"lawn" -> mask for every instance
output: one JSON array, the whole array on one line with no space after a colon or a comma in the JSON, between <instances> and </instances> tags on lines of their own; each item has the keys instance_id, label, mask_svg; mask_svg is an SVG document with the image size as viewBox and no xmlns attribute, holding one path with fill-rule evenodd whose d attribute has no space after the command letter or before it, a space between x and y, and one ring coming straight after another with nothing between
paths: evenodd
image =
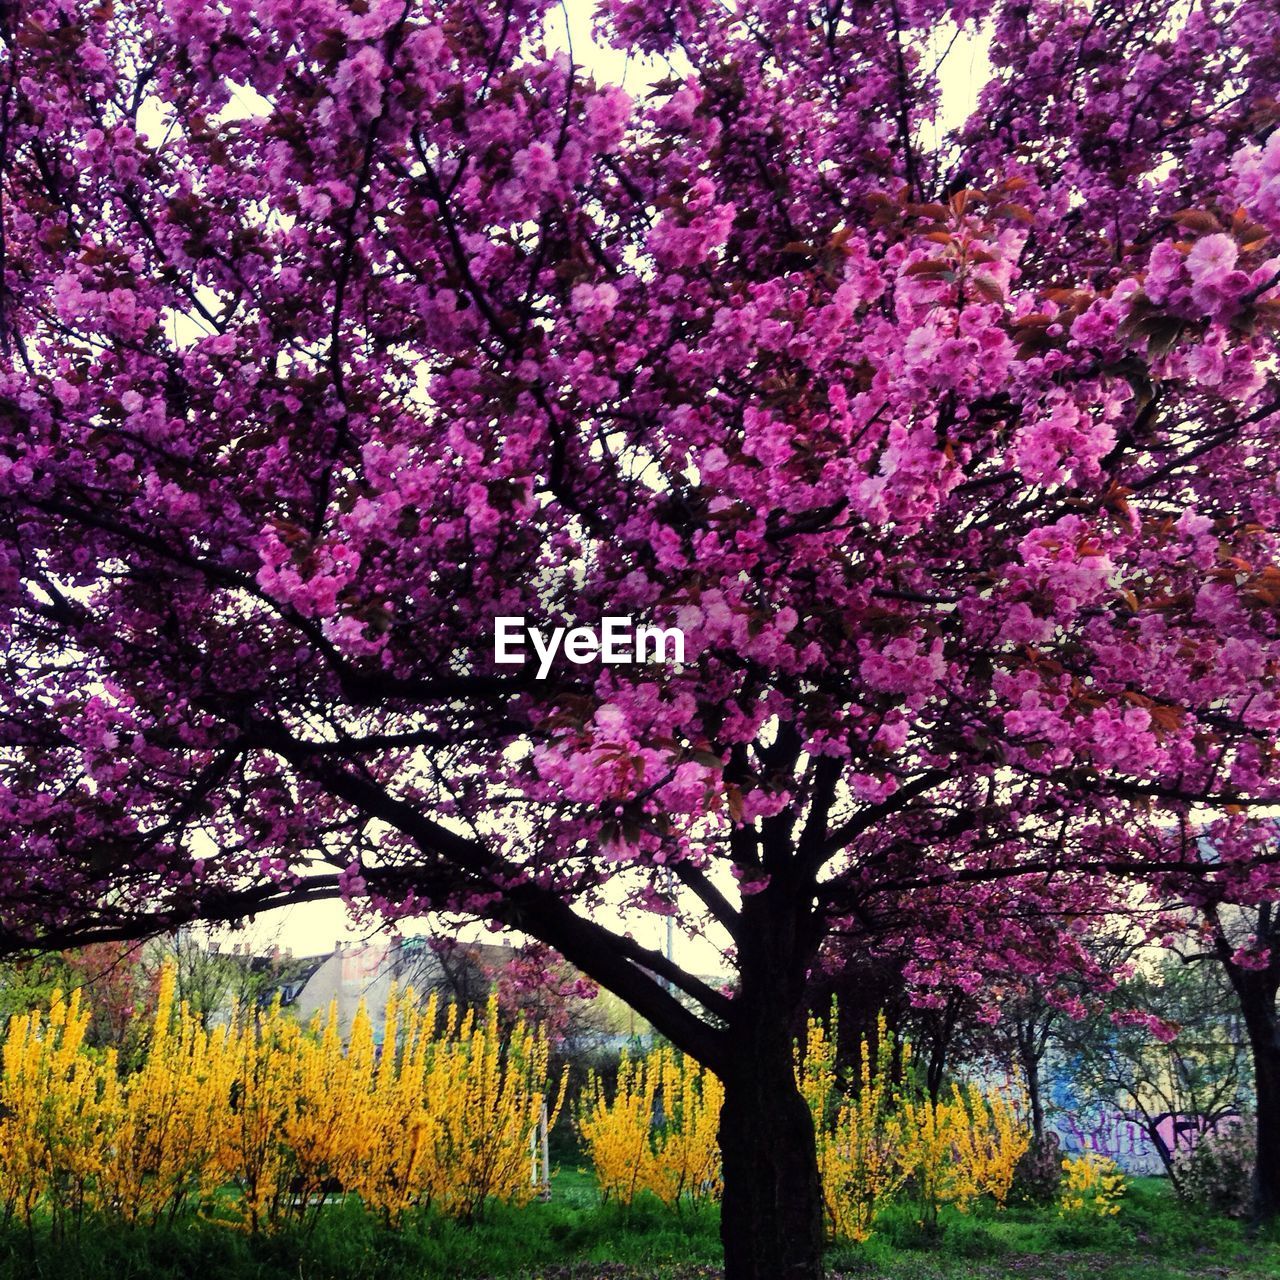
<instances>
[{"instance_id":1,"label":"lawn","mask_svg":"<svg viewBox=\"0 0 1280 1280\"><path fill-rule=\"evenodd\" d=\"M127 1230L87 1224L58 1242L39 1227L33 1236L11 1229L0 1237L0 1280L169 1280L574 1280L710 1280L720 1274L716 1214L710 1208L673 1215L655 1203L636 1204L630 1211L599 1204L591 1178L572 1169L557 1174L553 1200L519 1209L494 1208L483 1221L468 1227L428 1215L393 1233L351 1205L329 1207L313 1229L256 1237L213 1223L187 1220L172 1226ZM830 1253L832 1275L860 1280L979 1280L1012 1276L1027 1280L1257 1280L1280 1277L1280 1237L1250 1240L1240 1224L1183 1211L1158 1179L1135 1182L1117 1218L1064 1223L1051 1212L1021 1209L946 1216L940 1239L925 1238L906 1206L895 1206L882 1219L876 1236L865 1245L836 1247Z\"/></svg>"}]
</instances>

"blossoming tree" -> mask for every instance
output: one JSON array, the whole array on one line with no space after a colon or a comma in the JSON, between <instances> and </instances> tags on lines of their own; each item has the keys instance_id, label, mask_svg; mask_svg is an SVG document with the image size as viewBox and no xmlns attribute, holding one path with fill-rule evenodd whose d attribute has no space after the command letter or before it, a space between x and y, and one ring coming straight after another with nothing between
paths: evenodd
<instances>
[{"instance_id":1,"label":"blossoming tree","mask_svg":"<svg viewBox=\"0 0 1280 1280\"><path fill-rule=\"evenodd\" d=\"M1148 881L1150 900L1162 910L1152 920L1188 964L1212 962L1220 967L1220 977L1236 1007L1252 1067L1252 1099L1256 1125L1253 1207L1255 1219L1274 1219L1280 1212L1280 893L1270 878L1258 874L1257 868L1277 852L1277 826L1273 818L1259 820L1240 807L1234 806L1208 824L1166 824L1152 833L1156 841L1173 846L1170 874Z\"/></svg>"},{"instance_id":2,"label":"blossoming tree","mask_svg":"<svg viewBox=\"0 0 1280 1280\"><path fill-rule=\"evenodd\" d=\"M1158 857L1128 840L1130 813L1276 800L1279 397L1274 364L1280 273L1280 56L1271 1L875 0L709 5L602 0L598 38L651 70L635 96L593 78L545 37L554 8L532 0L20 0L0 7L0 617L0 931L8 946L95 939L335 894L391 919L447 907L521 929L624 998L723 1079L724 1238L730 1279L818 1276L820 1215L812 1127L791 1075L793 1015L822 940L923 898L983 917L982 948L1016 968L1025 920L1098 897L1101 875L1143 875ZM685 664L555 664L548 677L493 661L497 617L548 627L618 615L685 630ZM669 913L727 937L737 979L726 993L609 926L603 903ZM991 73L967 124L940 115L951 49L977 67L987 47Z\"/></svg>"}]
</instances>

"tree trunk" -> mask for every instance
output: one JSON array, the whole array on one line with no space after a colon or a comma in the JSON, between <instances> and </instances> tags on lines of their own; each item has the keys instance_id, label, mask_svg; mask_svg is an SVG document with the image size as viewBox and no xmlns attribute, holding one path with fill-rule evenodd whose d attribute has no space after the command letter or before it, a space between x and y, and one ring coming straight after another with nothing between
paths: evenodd
<instances>
[{"instance_id":1,"label":"tree trunk","mask_svg":"<svg viewBox=\"0 0 1280 1280\"><path fill-rule=\"evenodd\" d=\"M932 1033L929 1037L929 1057L926 1074L926 1087L930 1099L935 1105L938 1101L942 1090L948 1056L955 1031L959 1010L954 1000L949 1000L940 1020L930 1019Z\"/></svg>"},{"instance_id":2,"label":"tree trunk","mask_svg":"<svg viewBox=\"0 0 1280 1280\"><path fill-rule=\"evenodd\" d=\"M1254 1058L1257 1102L1257 1161L1254 1192L1255 1196L1254 1213L1258 1221L1273 1221L1280 1217L1280 1049L1272 1037L1272 1042L1264 1049L1254 1046Z\"/></svg>"},{"instance_id":3,"label":"tree trunk","mask_svg":"<svg viewBox=\"0 0 1280 1280\"><path fill-rule=\"evenodd\" d=\"M1039 1060L1030 1055L1023 1063L1031 1115L1032 1132L1035 1143L1040 1144L1044 1138L1044 1114L1040 1080Z\"/></svg>"},{"instance_id":4,"label":"tree trunk","mask_svg":"<svg viewBox=\"0 0 1280 1280\"><path fill-rule=\"evenodd\" d=\"M1041 1065L1047 1051L1050 1030L1056 1015L1046 1009L1044 999L1035 989L1013 1014L1014 1041L1018 1063L1023 1071L1030 1108L1033 1140L1038 1147L1045 1139Z\"/></svg>"},{"instance_id":5,"label":"tree trunk","mask_svg":"<svg viewBox=\"0 0 1280 1280\"><path fill-rule=\"evenodd\" d=\"M1233 976L1240 999L1253 1059L1256 1095L1257 1149L1254 1185L1254 1217L1261 1222L1274 1221L1280 1214L1280 1025L1276 1016L1274 992L1268 989L1266 975L1244 972Z\"/></svg>"},{"instance_id":6,"label":"tree trunk","mask_svg":"<svg viewBox=\"0 0 1280 1280\"><path fill-rule=\"evenodd\" d=\"M1238 996L1249 1040L1253 1060L1256 1095L1257 1151L1254 1182L1254 1215L1257 1222L1271 1222L1280 1217L1280 1020L1276 1019L1276 977L1267 971L1247 970L1235 965L1228 965L1228 974Z\"/></svg>"},{"instance_id":7,"label":"tree trunk","mask_svg":"<svg viewBox=\"0 0 1280 1280\"><path fill-rule=\"evenodd\" d=\"M726 1280L819 1280L823 1273L823 1208L812 1116L796 1084L794 1038L804 1006L806 967L793 903L766 892L744 902L739 959L740 987L727 1028L721 1076L725 1091L719 1133L724 1183L721 1222Z\"/></svg>"},{"instance_id":8,"label":"tree trunk","mask_svg":"<svg viewBox=\"0 0 1280 1280\"><path fill-rule=\"evenodd\" d=\"M774 1027L744 1028L742 1035L731 1035L731 1061L723 1082L725 1090L719 1133L724 1183L721 1223L726 1280L818 1280L822 1275L822 1202L813 1125L809 1110L796 1085L788 1020L780 1013Z\"/></svg>"}]
</instances>

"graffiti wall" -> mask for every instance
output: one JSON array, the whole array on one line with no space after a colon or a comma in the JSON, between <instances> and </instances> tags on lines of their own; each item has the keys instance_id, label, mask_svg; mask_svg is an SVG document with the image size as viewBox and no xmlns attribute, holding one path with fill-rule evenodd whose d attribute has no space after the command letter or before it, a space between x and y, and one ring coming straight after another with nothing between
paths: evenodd
<instances>
[{"instance_id":1,"label":"graffiti wall","mask_svg":"<svg viewBox=\"0 0 1280 1280\"><path fill-rule=\"evenodd\" d=\"M1069 1155L1093 1153L1113 1159L1122 1170L1131 1175L1163 1175L1166 1171L1160 1148L1174 1155L1192 1150L1198 1138L1208 1127L1216 1127L1198 1116L1165 1114L1155 1116L1154 1133L1140 1118L1118 1106L1084 1102L1077 1096L1070 1077L1066 1074L1050 1078L1048 1094L1050 1101L1045 1125L1058 1135L1063 1152ZM1239 1117L1233 1114L1217 1119L1217 1126L1238 1123Z\"/></svg>"},{"instance_id":2,"label":"graffiti wall","mask_svg":"<svg viewBox=\"0 0 1280 1280\"><path fill-rule=\"evenodd\" d=\"M1164 1166L1157 1147L1143 1125L1128 1117L1123 1112L1092 1108L1082 1111L1057 1113L1048 1118L1047 1125L1057 1133L1064 1153L1074 1155L1092 1152L1113 1159L1125 1172L1136 1175L1164 1173Z\"/></svg>"}]
</instances>

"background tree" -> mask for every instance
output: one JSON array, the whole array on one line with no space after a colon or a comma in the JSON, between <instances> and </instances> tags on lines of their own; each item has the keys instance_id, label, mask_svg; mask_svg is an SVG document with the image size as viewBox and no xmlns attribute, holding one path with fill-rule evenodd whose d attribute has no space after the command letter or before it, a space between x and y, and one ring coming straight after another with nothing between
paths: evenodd
<instances>
[{"instance_id":1,"label":"background tree","mask_svg":"<svg viewBox=\"0 0 1280 1280\"><path fill-rule=\"evenodd\" d=\"M865 1039L872 1054L877 1053L881 1020L896 1044L909 1040L926 1091L936 1102L946 1080L967 1065L987 1066L1003 1046L994 1017L999 987L995 982L980 996L957 983L935 980L925 988L911 980L911 951L892 950L864 939L854 945L833 947L811 979L808 1002L811 1012L823 1018L836 1006L836 1066L856 1079L861 1044ZM1006 1001L1001 995L997 1004L1004 1018ZM964 945L955 939L958 951Z\"/></svg>"},{"instance_id":2,"label":"background tree","mask_svg":"<svg viewBox=\"0 0 1280 1280\"><path fill-rule=\"evenodd\" d=\"M418 961L408 967L404 980L425 999L431 990L438 991L441 1002L454 1004L461 1010L471 1009L479 1013L484 1009L493 984L492 975L476 949L452 935L442 934L430 938L428 945L420 952Z\"/></svg>"},{"instance_id":3,"label":"background tree","mask_svg":"<svg viewBox=\"0 0 1280 1280\"><path fill-rule=\"evenodd\" d=\"M7 1027L9 1018L36 1009L47 1010L55 993L79 990L90 1013L84 1042L95 1049L116 1048L123 1068L131 1068L145 1047L144 1023L154 1006L157 989L156 977L145 964L143 947L136 942L99 942L61 952L36 952L15 956L0 966L0 1029Z\"/></svg>"},{"instance_id":4,"label":"background tree","mask_svg":"<svg viewBox=\"0 0 1280 1280\"><path fill-rule=\"evenodd\" d=\"M1278 843L1275 820L1254 820L1237 810L1212 823L1185 823L1166 836L1183 862L1198 863L1196 875L1177 872L1153 885L1154 897L1166 910L1169 930L1176 938L1190 919L1196 927L1189 943L1181 939L1181 952L1189 962L1206 962L1218 970L1225 998L1241 1018L1255 1084L1256 1138L1254 1216L1264 1220L1280 1214L1280 1008L1276 1007L1280 984L1280 897L1252 873L1259 858L1269 856Z\"/></svg>"},{"instance_id":5,"label":"background tree","mask_svg":"<svg viewBox=\"0 0 1280 1280\"><path fill-rule=\"evenodd\" d=\"M1280 1012L1277 1008L1277 996L1280 991L1280 912L1275 901L1265 901L1243 909L1206 906L1204 914L1206 932L1231 989L1241 1016L1251 1058L1257 1126L1254 1214L1258 1219L1270 1220L1280 1213Z\"/></svg>"},{"instance_id":6,"label":"background tree","mask_svg":"<svg viewBox=\"0 0 1280 1280\"><path fill-rule=\"evenodd\" d=\"M512 1022L521 1021L542 1031L557 1048L570 1047L590 1034L589 1004L598 993L598 988L542 944L534 942L514 949L505 963L495 967L491 975L500 1010Z\"/></svg>"},{"instance_id":7,"label":"background tree","mask_svg":"<svg viewBox=\"0 0 1280 1280\"><path fill-rule=\"evenodd\" d=\"M962 921L988 921L966 963L1014 963L1033 921L1099 903L1101 877L1205 869L1138 830L1137 814L1276 801L1277 280L1280 62L1272 2L905 0L729 7L609 0L597 12L600 39L658 66L637 100L546 46L549 7L536 0L311 0L223 6L204 0L32 1L0 12L0 624L0 935L10 947L109 939L336 894L390 919L438 908L486 916L551 946L722 1077L723 1230L729 1279L818 1276L822 1239L812 1123L792 1080L792 1036L824 938L876 931L919 901L938 930L918 966L925 980ZM554 663L548 675L494 662L494 619L517 614L544 630L618 615L685 629L684 666ZM608 924L618 909L680 914L727 948L737 979L727 993ZM939 76L982 25L993 69L969 122L948 126ZM1258 849L1239 869L1261 893L1275 860ZM1068 937L1036 966L1074 958Z\"/></svg>"},{"instance_id":8,"label":"background tree","mask_svg":"<svg viewBox=\"0 0 1280 1280\"><path fill-rule=\"evenodd\" d=\"M171 966L174 974L175 998L206 1022L228 1015L233 1008L249 1009L270 999L279 962L278 948L272 948L261 956L255 956L248 945L225 950L194 929L184 927L169 935L153 939L139 958L153 989L157 988L164 967Z\"/></svg>"},{"instance_id":9,"label":"background tree","mask_svg":"<svg viewBox=\"0 0 1280 1280\"><path fill-rule=\"evenodd\" d=\"M1144 1012L1125 1005L1125 993L1113 990L1116 979L1129 972L1146 939L1138 922L1137 911L1094 919L1077 915L1071 923L1081 949L1076 965L1050 984L1037 973L1019 976L999 986L993 996L1000 1016L992 1020L987 1040L989 1056L1020 1080L1026 1092L1028 1115L1036 1143L1045 1139L1044 1066L1052 1051L1084 1034L1073 1024L1097 1012L1103 1003L1118 1015Z\"/></svg>"},{"instance_id":10,"label":"background tree","mask_svg":"<svg viewBox=\"0 0 1280 1280\"><path fill-rule=\"evenodd\" d=\"M1083 1099L1110 1109L1118 1104L1141 1124L1176 1187L1182 1170L1175 1157L1228 1117L1238 1117L1249 1105L1250 1082L1248 1042L1239 1013L1234 1011L1224 974L1216 965L1188 965L1176 954L1165 954L1149 968L1140 970L1110 993L1108 1007L1081 1021L1064 1027L1060 1034L1066 1069Z\"/></svg>"},{"instance_id":11,"label":"background tree","mask_svg":"<svg viewBox=\"0 0 1280 1280\"><path fill-rule=\"evenodd\" d=\"M1066 1014L1060 1004L1052 1002L1039 983L1033 980L1007 994L1002 1001L1000 1028L1005 1058L1016 1068L1026 1089L1028 1114L1034 1141L1039 1144L1045 1138L1045 1115L1042 1072L1045 1059L1053 1042L1054 1034Z\"/></svg>"},{"instance_id":12,"label":"background tree","mask_svg":"<svg viewBox=\"0 0 1280 1280\"><path fill-rule=\"evenodd\" d=\"M6 1026L10 1017L38 1008L47 1008L55 990L68 991L75 985L70 966L65 955L57 952L38 952L22 955L6 960L0 972L0 1017Z\"/></svg>"}]
</instances>

